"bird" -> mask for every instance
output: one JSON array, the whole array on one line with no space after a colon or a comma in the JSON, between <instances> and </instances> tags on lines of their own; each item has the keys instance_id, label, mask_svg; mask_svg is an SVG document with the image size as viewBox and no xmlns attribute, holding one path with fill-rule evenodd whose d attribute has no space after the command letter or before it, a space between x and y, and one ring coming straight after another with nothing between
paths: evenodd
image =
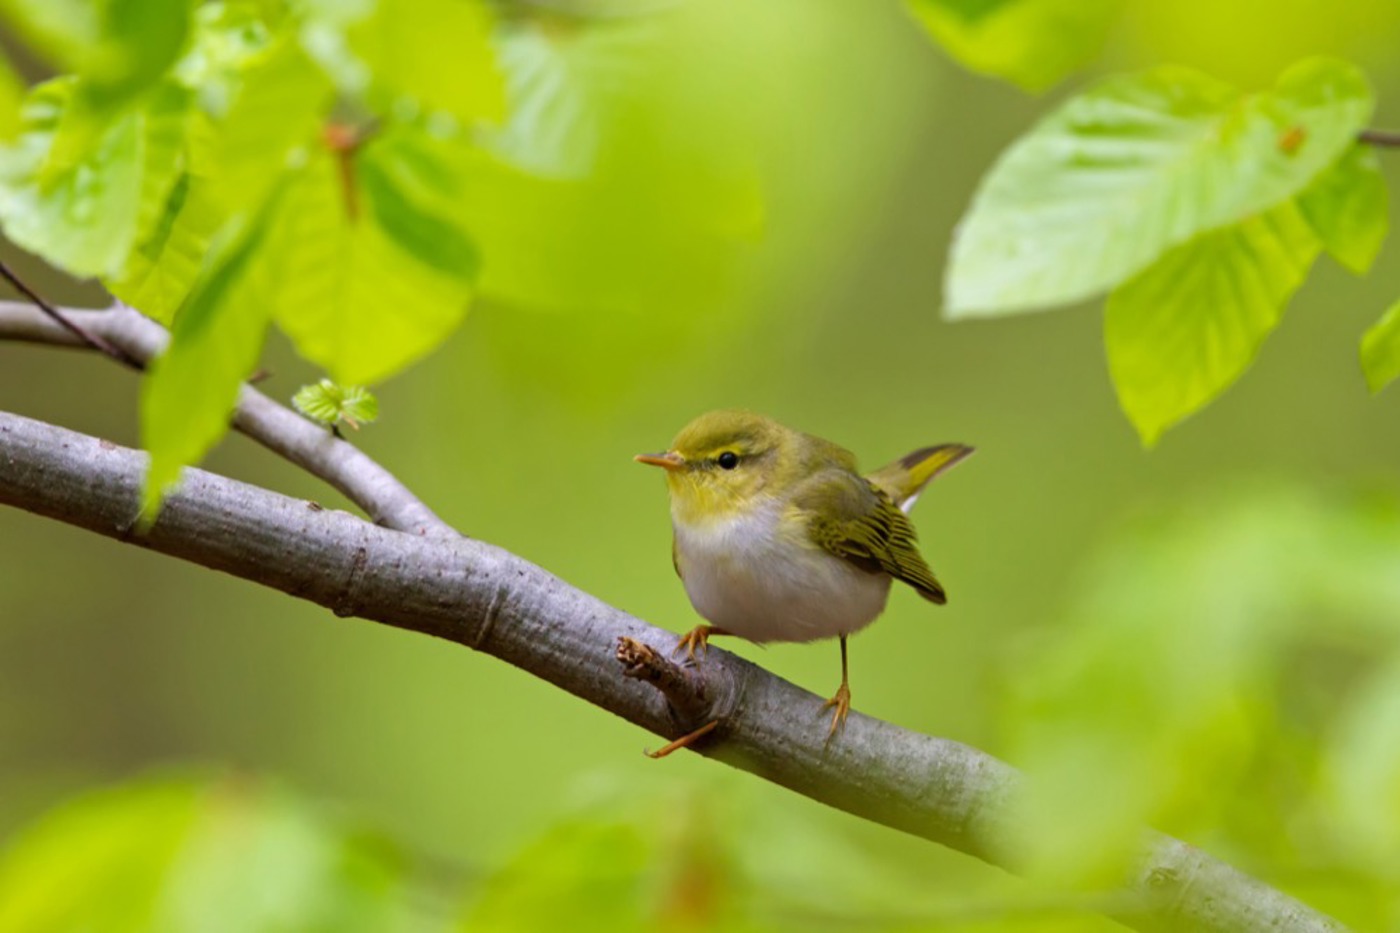
<instances>
[{"instance_id":1,"label":"bird","mask_svg":"<svg viewBox=\"0 0 1400 933\"><path fill-rule=\"evenodd\" d=\"M676 647L693 663L704 656L711 636L735 636L757 643L840 639L842 676L839 688L823 707L833 711L827 742L842 728L850 709L847 639L880 616L895 580L907 585L930 603L944 605L947 593L918 550L915 529L907 516L928 482L972 453L975 448L955 443L922 447L869 474L860 474L854 454L831 441L790 428L768 417L743 410L719 410L700 415L684 427L664 452L636 455L635 461L665 469L673 531L673 565L696 612L707 621L684 634ZM708 724L651 755L670 754L714 727Z\"/></svg>"}]
</instances>

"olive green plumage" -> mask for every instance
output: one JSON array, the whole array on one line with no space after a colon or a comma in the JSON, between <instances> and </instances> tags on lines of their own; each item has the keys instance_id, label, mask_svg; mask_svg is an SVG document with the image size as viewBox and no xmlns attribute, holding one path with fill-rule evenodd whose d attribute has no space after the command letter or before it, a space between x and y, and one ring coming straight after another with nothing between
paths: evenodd
<instances>
[{"instance_id":1,"label":"olive green plumage","mask_svg":"<svg viewBox=\"0 0 1400 933\"><path fill-rule=\"evenodd\" d=\"M937 604L946 604L946 593L917 549L917 535L908 518L886 493L869 480L843 471L830 470L808 481L795 495L796 504L809 513L806 530L813 542L828 552L872 573L884 573L911 586L923 597Z\"/></svg>"},{"instance_id":2,"label":"olive green plumage","mask_svg":"<svg viewBox=\"0 0 1400 933\"><path fill-rule=\"evenodd\" d=\"M819 550L865 572L901 581L935 604L946 603L946 592L919 552L916 532L906 513L930 480L972 452L968 446L949 444L921 448L863 477L858 471L856 457L848 450L825 439L788 428L772 419L748 412L723 410L700 415L678 434L667 452L638 458L667 468L676 536L673 543L673 563L679 575L686 579L685 541L704 537L707 529L726 528L718 543L734 552L749 551L754 537L793 541Z\"/></svg>"},{"instance_id":3,"label":"olive green plumage","mask_svg":"<svg viewBox=\"0 0 1400 933\"><path fill-rule=\"evenodd\" d=\"M945 591L918 550L916 533L906 514L933 477L973 452L970 447L953 444L921 448L864 477L859 473L854 455L834 443L786 427L766 417L742 411L715 411L696 418L678 434L668 450L635 458L665 469L671 503L674 565L696 610L711 624L691 630L679 644L693 656L715 634L735 635L757 642L841 639L843 684L827 706L835 708L830 731L835 734L849 707L845 639L871 622L883 611L892 581L902 581L932 603L946 603ZM667 754L703 733L698 732L667 747Z\"/></svg>"}]
</instances>

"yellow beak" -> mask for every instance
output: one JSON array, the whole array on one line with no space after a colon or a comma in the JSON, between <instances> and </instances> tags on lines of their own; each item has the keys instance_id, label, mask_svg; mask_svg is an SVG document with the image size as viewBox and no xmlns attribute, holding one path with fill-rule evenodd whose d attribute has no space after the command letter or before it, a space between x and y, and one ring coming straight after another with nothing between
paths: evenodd
<instances>
[{"instance_id":1,"label":"yellow beak","mask_svg":"<svg viewBox=\"0 0 1400 933\"><path fill-rule=\"evenodd\" d=\"M634 457L635 462L662 467L669 471L675 471L681 469L685 464L685 460L679 455L670 451L654 454L639 454Z\"/></svg>"}]
</instances>

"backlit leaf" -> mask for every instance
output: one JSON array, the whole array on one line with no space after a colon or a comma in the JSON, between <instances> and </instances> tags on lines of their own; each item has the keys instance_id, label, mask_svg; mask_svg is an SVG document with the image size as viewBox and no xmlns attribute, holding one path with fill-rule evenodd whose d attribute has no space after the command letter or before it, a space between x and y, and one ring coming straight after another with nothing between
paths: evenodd
<instances>
[{"instance_id":1,"label":"backlit leaf","mask_svg":"<svg viewBox=\"0 0 1400 933\"><path fill-rule=\"evenodd\" d=\"M500 27L497 54L506 85L508 112L505 122L498 127L483 127L477 139L512 165L544 176L574 178L586 176L593 168L610 122L615 118L618 99L629 92L635 94L643 76L637 60L647 52L656 24L647 17L626 17L585 27L537 11L532 17L517 17Z\"/></svg>"},{"instance_id":2,"label":"backlit leaf","mask_svg":"<svg viewBox=\"0 0 1400 933\"><path fill-rule=\"evenodd\" d=\"M77 71L84 79L100 109L108 109L124 102L156 83L174 61L184 46L194 0L94 0L93 5L100 9L102 39L78 64Z\"/></svg>"},{"instance_id":3,"label":"backlit leaf","mask_svg":"<svg viewBox=\"0 0 1400 933\"><path fill-rule=\"evenodd\" d=\"M85 101L98 111L110 115L141 92L154 85L181 52L187 35L193 0L0 0L0 12L34 47L60 67L82 78Z\"/></svg>"},{"instance_id":4,"label":"backlit leaf","mask_svg":"<svg viewBox=\"0 0 1400 933\"><path fill-rule=\"evenodd\" d=\"M4 56L0 56L0 142L7 142L17 135L21 127L20 113L26 90L25 82L14 69L13 65Z\"/></svg>"},{"instance_id":5,"label":"backlit leaf","mask_svg":"<svg viewBox=\"0 0 1400 933\"><path fill-rule=\"evenodd\" d=\"M328 426L346 423L354 429L363 424L372 422L378 418L378 400L371 392L361 386L342 386L328 379L322 379L318 383L304 386L293 396L292 403L297 410L312 420Z\"/></svg>"},{"instance_id":6,"label":"backlit leaf","mask_svg":"<svg viewBox=\"0 0 1400 933\"><path fill-rule=\"evenodd\" d=\"M58 79L33 90L23 108L23 134L0 154L0 220L9 239L71 273L82 277L115 273L123 264L137 236L145 162L144 112L131 109L90 136L91 145L61 164L50 165L52 150L68 118L78 119L71 105L77 84L73 79Z\"/></svg>"},{"instance_id":7,"label":"backlit leaf","mask_svg":"<svg viewBox=\"0 0 1400 933\"><path fill-rule=\"evenodd\" d=\"M1012 146L984 180L954 241L946 283L947 314L954 317L983 316L1054 307L1088 298L1120 284L1196 234L1226 226L1274 206L1299 193L1348 148L1372 111L1372 94L1364 78L1349 65L1318 58L1287 70L1273 90L1249 96L1206 76L1181 68L1162 68L1142 74L1108 80L1068 101Z\"/></svg>"},{"instance_id":8,"label":"backlit leaf","mask_svg":"<svg viewBox=\"0 0 1400 933\"><path fill-rule=\"evenodd\" d=\"M488 6L480 0L378 0L374 14L350 29L350 47L371 71L375 82L396 94L406 95L427 111L443 111L467 126L481 120L497 122L505 115L505 90L491 43L492 17Z\"/></svg>"},{"instance_id":9,"label":"backlit leaf","mask_svg":"<svg viewBox=\"0 0 1400 933\"><path fill-rule=\"evenodd\" d=\"M121 274L104 282L114 294L155 319L169 324L201 272L210 242L227 222L259 211L295 151L313 141L329 98L330 84L289 36L275 37L237 18L203 23L187 64L207 76L217 71L220 89L211 114L205 108L191 115L184 125L183 175L163 203L156 222L129 257Z\"/></svg>"},{"instance_id":10,"label":"backlit leaf","mask_svg":"<svg viewBox=\"0 0 1400 933\"><path fill-rule=\"evenodd\" d=\"M90 0L0 0L0 10L6 21L30 46L55 66L68 70L76 69L84 57L100 40L102 28L100 8Z\"/></svg>"},{"instance_id":11,"label":"backlit leaf","mask_svg":"<svg viewBox=\"0 0 1400 933\"><path fill-rule=\"evenodd\" d=\"M266 257L277 284L272 296L276 321L305 357L322 367L341 383L372 383L388 377L435 348L460 324L471 296L478 262L473 244L454 219L439 213L434 203L413 196L398 179L407 168L397 165L393 139L372 141L354 154L348 172L338 153L319 152L291 183L267 245Z\"/></svg>"},{"instance_id":12,"label":"backlit leaf","mask_svg":"<svg viewBox=\"0 0 1400 933\"><path fill-rule=\"evenodd\" d=\"M1031 91L1046 89L1096 57L1121 7L1121 0L908 0L909 9L931 35L956 59L971 70L1000 77Z\"/></svg>"},{"instance_id":13,"label":"backlit leaf","mask_svg":"<svg viewBox=\"0 0 1400 933\"><path fill-rule=\"evenodd\" d=\"M1381 319L1366 332L1361 342L1361 363L1369 387L1372 392L1378 392L1400 375L1400 301L1396 301L1386 312Z\"/></svg>"},{"instance_id":14,"label":"backlit leaf","mask_svg":"<svg viewBox=\"0 0 1400 933\"><path fill-rule=\"evenodd\" d=\"M1295 206L1290 203L1230 228L1207 233L1165 255L1162 260L1112 293L1106 305L1104 331L1110 369L1121 404L1146 445L1153 445L1165 429L1211 401L1248 368L1264 338L1273 330L1293 292L1301 285L1321 246Z\"/></svg>"},{"instance_id":15,"label":"backlit leaf","mask_svg":"<svg viewBox=\"0 0 1400 933\"><path fill-rule=\"evenodd\" d=\"M1335 166L1323 173L1299 198L1299 206L1329 254L1355 274L1363 274L1370 268L1379 252L1388 231L1389 207L1388 191L1376 152L1370 146L1354 145Z\"/></svg>"},{"instance_id":16,"label":"backlit leaf","mask_svg":"<svg viewBox=\"0 0 1400 933\"><path fill-rule=\"evenodd\" d=\"M151 455L145 489L145 514L152 518L162 496L176 483L181 467L198 462L226 432L242 384L256 366L271 314L271 303L260 279L263 269L253 260L266 232L260 223L227 244L174 320L169 349L155 361L143 386L141 401L142 442Z\"/></svg>"}]
</instances>

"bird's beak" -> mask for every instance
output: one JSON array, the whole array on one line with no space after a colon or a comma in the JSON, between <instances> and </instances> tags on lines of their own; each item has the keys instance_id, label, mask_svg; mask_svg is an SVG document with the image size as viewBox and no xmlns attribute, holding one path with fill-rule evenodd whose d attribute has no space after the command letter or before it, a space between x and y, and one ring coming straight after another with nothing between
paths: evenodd
<instances>
[{"instance_id":1,"label":"bird's beak","mask_svg":"<svg viewBox=\"0 0 1400 933\"><path fill-rule=\"evenodd\" d=\"M681 469L685 464L685 459L675 452L668 451L654 454L639 454L634 457L635 462L662 467L669 471L675 471Z\"/></svg>"}]
</instances>

